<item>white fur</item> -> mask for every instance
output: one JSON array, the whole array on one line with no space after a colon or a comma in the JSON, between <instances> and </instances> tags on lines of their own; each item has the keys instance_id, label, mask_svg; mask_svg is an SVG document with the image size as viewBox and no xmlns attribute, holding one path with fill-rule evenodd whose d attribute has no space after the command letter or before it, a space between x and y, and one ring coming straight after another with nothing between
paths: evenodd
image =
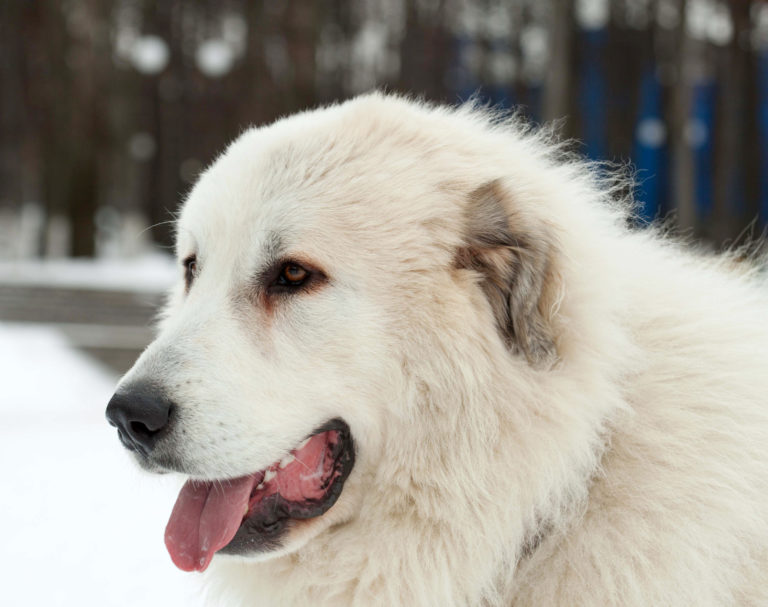
<instances>
[{"instance_id":1,"label":"white fur","mask_svg":"<svg viewBox=\"0 0 768 607\"><path fill-rule=\"evenodd\" d=\"M768 299L749 263L701 254L664 239L655 230L633 231L626 227L627 209L590 167L562 156L545 137L474 108L437 108L374 93L335 107L304 113L245 133L204 173L185 205L178 225L178 256L197 252L200 272L187 295L180 285L168 307L161 333L127 377L152 377L172 391L186 435L177 445L192 477L221 478L249 473L277 461L327 418L342 417L350 424L357 448L357 463L337 504L323 516L300 526L283 549L251 560L217 555L207 574L214 605L592 606L767 605L768 597ZM506 347L474 270L456 267L456 254L465 244L465 212L472 192L495 179L503 187L512 225L531 226L555 245L549 309L557 351L555 364L537 364ZM285 300L269 311L245 294L269 240L277 232L290 252L319 264L331 279L322 289Z\"/></svg>"}]
</instances>

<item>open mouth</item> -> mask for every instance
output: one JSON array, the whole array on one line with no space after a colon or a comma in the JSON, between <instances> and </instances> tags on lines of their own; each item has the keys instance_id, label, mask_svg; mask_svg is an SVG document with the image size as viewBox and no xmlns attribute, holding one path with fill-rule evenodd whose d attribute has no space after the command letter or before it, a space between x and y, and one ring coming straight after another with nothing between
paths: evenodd
<instances>
[{"instance_id":1,"label":"open mouth","mask_svg":"<svg viewBox=\"0 0 768 607\"><path fill-rule=\"evenodd\" d=\"M234 554L246 554L275 548L290 522L318 517L331 508L341 493L343 485L354 464L354 449L349 428L343 420L335 419L320 428L282 459L263 470L239 478L213 481L187 481L180 492L165 531L165 544L175 565L185 571L205 571L217 551Z\"/></svg>"}]
</instances>

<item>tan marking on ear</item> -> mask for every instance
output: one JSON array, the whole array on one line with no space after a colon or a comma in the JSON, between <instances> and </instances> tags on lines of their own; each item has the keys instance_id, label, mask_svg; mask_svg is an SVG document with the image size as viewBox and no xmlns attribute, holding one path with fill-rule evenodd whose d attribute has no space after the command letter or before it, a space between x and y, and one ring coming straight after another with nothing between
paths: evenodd
<instances>
[{"instance_id":1,"label":"tan marking on ear","mask_svg":"<svg viewBox=\"0 0 768 607\"><path fill-rule=\"evenodd\" d=\"M559 290L556 285L559 281L554 265L555 247L553 234L512 208L513 203L499 181L494 180L471 192L465 214L466 218L465 246L458 251L456 257L456 266L477 271L483 277L481 284L503 338L511 350L522 353L533 364L551 364L557 357L555 329L553 322Z\"/></svg>"}]
</instances>

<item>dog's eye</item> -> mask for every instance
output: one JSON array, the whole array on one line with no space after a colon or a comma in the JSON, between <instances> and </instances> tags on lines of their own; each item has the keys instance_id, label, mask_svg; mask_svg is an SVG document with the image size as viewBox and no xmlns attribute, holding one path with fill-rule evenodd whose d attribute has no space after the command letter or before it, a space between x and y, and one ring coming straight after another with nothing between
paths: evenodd
<instances>
[{"instance_id":1,"label":"dog's eye","mask_svg":"<svg viewBox=\"0 0 768 607\"><path fill-rule=\"evenodd\" d=\"M186 288L189 289L197 273L197 261L195 255L189 255L183 262L185 270L185 278Z\"/></svg>"},{"instance_id":2,"label":"dog's eye","mask_svg":"<svg viewBox=\"0 0 768 607\"><path fill-rule=\"evenodd\" d=\"M283 296L290 297L297 294L315 291L327 283L329 279L323 270L310 262L301 262L288 258L276 262L263 271L258 278L259 284L264 290L265 295L269 297L273 296L278 297Z\"/></svg>"},{"instance_id":3,"label":"dog's eye","mask_svg":"<svg viewBox=\"0 0 768 607\"><path fill-rule=\"evenodd\" d=\"M308 278L309 278L310 272L298 264L290 262L285 264L282 268L277 278L276 285L282 286L297 287L305 283Z\"/></svg>"}]
</instances>

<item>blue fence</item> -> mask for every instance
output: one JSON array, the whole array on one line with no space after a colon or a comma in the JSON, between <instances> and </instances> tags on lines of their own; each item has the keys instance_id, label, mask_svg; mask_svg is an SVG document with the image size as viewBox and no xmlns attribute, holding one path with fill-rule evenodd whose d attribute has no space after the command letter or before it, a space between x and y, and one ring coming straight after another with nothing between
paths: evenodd
<instances>
[{"instance_id":1,"label":"blue fence","mask_svg":"<svg viewBox=\"0 0 768 607\"><path fill-rule=\"evenodd\" d=\"M673 170L669 144L669 128L665 121L665 89L658 79L656 65L649 65L632 90L610 91L604 67L606 53L610 52L607 29L579 31L579 57L575 75L576 115L569 118L579 125L577 137L583 141L585 156L596 160L631 161L636 171L637 187L635 192L642 220L649 222L674 210ZM703 79L694 84L691 91L690 113L685 130L685 137L691 151L693 167L693 199L698 223L703 224L712 221L714 205L715 139L718 104L727 93L719 89L718 82L712 79ZM745 168L739 165L727 176L725 212L748 222L756 218L746 216L756 208L758 224L761 228L768 225L768 49L758 55L755 75L757 92L759 156L759 184L755 184L759 200L746 207ZM521 106L535 122L541 119L542 86L528 83L514 86L484 85L471 64L477 50L474 46L477 42L469 35L455 39L455 64L454 92L459 99L466 99L479 93L484 100L501 107ZM632 124L634 136L631 148L617 158L611 150L608 116L617 113ZM490 50L504 48L505 41L490 43Z\"/></svg>"}]
</instances>

